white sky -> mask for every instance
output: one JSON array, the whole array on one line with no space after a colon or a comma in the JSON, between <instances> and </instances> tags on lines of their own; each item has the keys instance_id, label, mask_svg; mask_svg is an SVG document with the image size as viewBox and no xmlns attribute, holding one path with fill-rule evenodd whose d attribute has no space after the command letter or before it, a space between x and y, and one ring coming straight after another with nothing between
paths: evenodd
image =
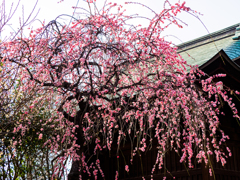
<instances>
[{"instance_id":1,"label":"white sky","mask_svg":"<svg viewBox=\"0 0 240 180\"><path fill-rule=\"evenodd\" d=\"M199 16L209 31L207 31L200 21L194 17L186 13L184 13L179 16L182 20L188 24L188 26L184 26L184 28L180 29L174 26L166 30L165 35L173 35L180 39L172 38L168 38L176 44L180 44L181 42L185 42L204 35L210 32L210 33L227 27L240 22L240 0L186 0L186 5L199 12L204 16ZM72 6L75 6L77 4L78 0L65 0L61 3L56 3L60 0L39 0L37 7L40 11L37 18L43 21L48 22L55 19L58 15L63 14L67 14L71 15L73 11ZM123 4L126 9L128 14L133 14L137 13L140 15L148 17L152 17L153 15L149 10L138 5L125 5L124 3L126 0L111 0L119 4ZM164 0L127 0L132 2L139 2L144 4L151 8L156 12L160 12L162 9ZM34 0L22 0L21 2L24 6L24 10L25 18L32 9L36 1ZM86 3L82 0L79 1L78 6L82 7L86 7ZM133 23L142 24L147 23L142 19L138 20ZM12 25L18 23L19 21L16 17L11 23ZM96 0L101 8L101 4L106 0ZM36 21L33 25L35 28L41 24ZM16 3L17 0L5 0L9 2L12 1ZM177 0L170 0L171 3Z\"/></svg>"}]
</instances>

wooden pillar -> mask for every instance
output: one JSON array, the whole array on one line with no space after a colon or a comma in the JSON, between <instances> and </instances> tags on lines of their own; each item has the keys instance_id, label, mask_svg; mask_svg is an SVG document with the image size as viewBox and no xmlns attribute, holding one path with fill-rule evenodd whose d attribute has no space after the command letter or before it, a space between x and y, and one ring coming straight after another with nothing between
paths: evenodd
<instances>
[{"instance_id":1,"label":"wooden pillar","mask_svg":"<svg viewBox=\"0 0 240 180\"><path fill-rule=\"evenodd\" d=\"M201 169L202 167L202 179L205 180L214 180L214 174L211 175L213 176L210 176L209 171L209 167L204 164L206 163L202 163L201 167L202 165Z\"/></svg>"}]
</instances>

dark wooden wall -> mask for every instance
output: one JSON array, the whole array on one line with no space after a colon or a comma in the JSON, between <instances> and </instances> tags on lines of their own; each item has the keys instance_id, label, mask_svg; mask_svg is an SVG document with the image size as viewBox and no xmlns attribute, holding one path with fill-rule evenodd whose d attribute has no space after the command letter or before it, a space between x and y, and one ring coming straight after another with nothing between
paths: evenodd
<instances>
[{"instance_id":1,"label":"dark wooden wall","mask_svg":"<svg viewBox=\"0 0 240 180\"><path fill-rule=\"evenodd\" d=\"M147 179L151 180L151 172L156 160L157 152L156 146L150 150L146 152L141 154L141 158L137 155L134 157L132 166L129 162L131 157L130 144L126 144L122 149L122 152L119 152L119 159L118 161L116 155L113 150L110 155L107 153L101 157L101 165L105 173L105 179L110 180L114 179L115 173L119 168L119 175L120 179L125 180L141 180L143 175ZM226 115L224 116L220 116L220 128L224 130L225 134L229 135L230 140L228 140L224 146L224 148L226 144L231 150L232 156L227 159L227 164L223 167L220 162L218 164L214 158L212 158L212 163L216 180L240 180L240 127L237 122L237 120L232 117L232 113L229 107L225 106L224 111ZM186 170L185 164L179 162L180 160L179 155L172 151L169 151L166 155L165 165L167 170L171 173L171 175L164 170L164 168L160 170L157 167L153 175L153 179L162 179L166 174L167 180L173 179L172 176L174 176L176 180L213 180L214 178L209 175L209 171L204 164L199 164L193 160L194 168ZM125 170L125 161L129 166L130 172L128 174ZM236 102L238 107L240 107L240 102Z\"/></svg>"},{"instance_id":2,"label":"dark wooden wall","mask_svg":"<svg viewBox=\"0 0 240 180\"><path fill-rule=\"evenodd\" d=\"M164 169L159 170L157 167L153 175L153 179L161 179L166 175L167 179L173 179L171 175L175 177L175 180L213 180L213 177L209 176L209 172L205 165L203 164L194 163L195 168L186 170L184 164L179 162L180 158L175 152L171 151L166 154L166 168L171 174L164 172ZM137 154L135 158L134 156L133 164L128 166L130 170L128 174L124 168L125 166L124 157L127 163L130 161L130 152L127 150L123 150L122 152L124 156L120 155L119 162L119 171L120 179L129 180L141 180L143 175L147 179L151 179L151 171L156 160L156 156L157 152L156 149L152 149L145 154L142 153L141 160ZM223 168L220 162L217 164L213 158L213 163L214 173L217 180L240 180L240 143L236 144L231 142L232 143L228 143L230 148L232 152L232 157L227 159L227 163ZM118 169L118 162L116 156L109 157L105 156L102 162L103 170L104 170L106 179L114 179L116 170ZM141 173L143 168L143 174Z\"/></svg>"}]
</instances>

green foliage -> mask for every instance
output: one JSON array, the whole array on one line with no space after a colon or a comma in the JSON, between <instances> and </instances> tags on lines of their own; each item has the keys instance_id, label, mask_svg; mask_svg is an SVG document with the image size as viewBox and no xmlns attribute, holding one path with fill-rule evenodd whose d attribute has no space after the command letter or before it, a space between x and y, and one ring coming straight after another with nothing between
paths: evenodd
<instances>
[{"instance_id":1,"label":"green foliage","mask_svg":"<svg viewBox=\"0 0 240 180\"><path fill-rule=\"evenodd\" d=\"M51 178L53 170L53 162L50 162L53 158L48 146L44 146L44 142L46 142L52 135L53 130L49 124L44 121L49 118L51 114L43 108L40 108L37 114L32 117L30 122L33 124L24 134L20 131L13 133L14 130L21 122L23 126L27 122L21 118L23 117L23 113L21 110L14 118L14 120L3 115L0 118L0 122L2 126L0 126L0 168L0 179L25 179L30 178L30 179ZM42 139L39 139L39 131L40 133L42 128L42 135L43 133ZM41 125L45 123L45 126Z\"/></svg>"}]
</instances>

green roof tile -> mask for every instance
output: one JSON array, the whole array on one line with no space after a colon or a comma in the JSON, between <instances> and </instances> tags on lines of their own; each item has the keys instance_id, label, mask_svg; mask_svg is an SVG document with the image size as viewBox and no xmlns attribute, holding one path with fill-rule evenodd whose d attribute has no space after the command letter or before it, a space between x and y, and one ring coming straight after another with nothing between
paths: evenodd
<instances>
[{"instance_id":1,"label":"green roof tile","mask_svg":"<svg viewBox=\"0 0 240 180\"><path fill-rule=\"evenodd\" d=\"M236 27L238 27L238 24L234 24L236 25L231 26L219 31L210 34L179 45L178 46L178 51L181 55L188 63L189 64L194 65L198 65L200 66L209 60L215 55L222 49L223 49L230 58L230 59L234 59L240 56L240 40L233 40L234 34L235 36Z\"/></svg>"},{"instance_id":2,"label":"green roof tile","mask_svg":"<svg viewBox=\"0 0 240 180\"><path fill-rule=\"evenodd\" d=\"M224 50L226 53L230 58L230 59L234 59L240 56L240 40L236 40L238 41L235 41L230 45L228 47L224 48Z\"/></svg>"}]
</instances>

